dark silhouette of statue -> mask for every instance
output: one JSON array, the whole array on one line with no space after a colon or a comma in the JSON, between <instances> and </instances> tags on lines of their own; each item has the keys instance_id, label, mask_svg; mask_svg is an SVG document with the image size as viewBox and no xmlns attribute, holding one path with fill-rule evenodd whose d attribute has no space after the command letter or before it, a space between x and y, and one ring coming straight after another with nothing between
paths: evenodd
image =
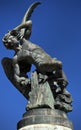
<instances>
[{"instance_id":1,"label":"dark silhouette of statue","mask_svg":"<svg viewBox=\"0 0 81 130\"><path fill-rule=\"evenodd\" d=\"M67 79L62 68L62 62L55 58L53 58L42 49L41 47L36 44L32 43L29 39L31 35L32 29L32 22L30 19L30 17L33 11L40 3L41 2L37 2L33 4L32 4L27 11L20 25L10 31L4 36L3 41L4 44L7 49L14 50L15 52L14 56L11 58L3 58L2 63L4 70L8 78L19 91L27 98L28 102L27 107L25 108L30 109L37 108L46 107L54 109L58 109L68 112L72 110L72 108L71 101L72 103L72 98L70 94L66 89L66 87L68 83ZM28 77L28 72L30 72L32 64L34 65L36 69L32 72L30 77Z\"/></svg>"}]
</instances>

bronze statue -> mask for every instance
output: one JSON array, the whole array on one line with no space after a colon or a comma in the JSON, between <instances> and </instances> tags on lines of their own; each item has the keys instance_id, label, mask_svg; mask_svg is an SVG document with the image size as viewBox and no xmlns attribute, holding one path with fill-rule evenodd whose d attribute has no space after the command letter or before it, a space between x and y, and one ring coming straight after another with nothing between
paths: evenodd
<instances>
[{"instance_id":1,"label":"bronze statue","mask_svg":"<svg viewBox=\"0 0 81 130\"><path fill-rule=\"evenodd\" d=\"M39 46L38 45L31 42L30 41L29 39L32 31L32 22L30 19L30 17L33 11L40 3L41 2L36 2L30 6L25 15L20 25L10 31L4 36L3 41L4 44L7 49L14 50L15 52L14 56L11 58L5 58L2 60L2 64L5 72L8 78L21 93L27 98L29 102L28 101L27 109L30 109L40 107L45 107L45 106L49 107L53 109L60 109L65 111L66 112L73 110L71 105L72 99L70 94L66 89L66 87L68 83L67 79L62 69L62 62L58 60L55 58L53 58L48 54ZM36 69L35 71L31 73L31 77L28 77L27 73L30 72L32 63L34 65L35 65ZM51 103L50 101L51 99Z\"/></svg>"}]
</instances>

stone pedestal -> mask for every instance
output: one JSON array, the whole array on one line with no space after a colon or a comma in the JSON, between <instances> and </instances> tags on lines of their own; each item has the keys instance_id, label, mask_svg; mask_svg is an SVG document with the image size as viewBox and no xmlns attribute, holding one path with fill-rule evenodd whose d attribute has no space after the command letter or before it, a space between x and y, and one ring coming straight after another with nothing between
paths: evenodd
<instances>
[{"instance_id":1,"label":"stone pedestal","mask_svg":"<svg viewBox=\"0 0 81 130\"><path fill-rule=\"evenodd\" d=\"M73 130L73 129L71 121L69 121L65 112L58 110L54 110L47 108L38 108L40 109L35 109L27 111L24 115L23 113L23 117L22 120L18 122L17 126L17 130Z\"/></svg>"}]
</instances>

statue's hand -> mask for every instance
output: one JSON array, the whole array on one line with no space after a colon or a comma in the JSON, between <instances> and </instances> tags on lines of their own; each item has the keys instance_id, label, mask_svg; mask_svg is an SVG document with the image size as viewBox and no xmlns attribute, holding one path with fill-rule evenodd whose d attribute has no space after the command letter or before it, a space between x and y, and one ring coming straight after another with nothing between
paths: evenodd
<instances>
[{"instance_id":1,"label":"statue's hand","mask_svg":"<svg viewBox=\"0 0 81 130\"><path fill-rule=\"evenodd\" d=\"M30 84L30 79L29 79L25 77L20 77L16 76L16 81L21 85L25 85Z\"/></svg>"},{"instance_id":2,"label":"statue's hand","mask_svg":"<svg viewBox=\"0 0 81 130\"><path fill-rule=\"evenodd\" d=\"M16 82L20 83L20 82L25 80L27 78L23 77L19 77L18 75L15 75L14 77L16 81Z\"/></svg>"},{"instance_id":3,"label":"statue's hand","mask_svg":"<svg viewBox=\"0 0 81 130\"><path fill-rule=\"evenodd\" d=\"M25 80L22 80L20 84L22 85L26 85L30 84L30 79L25 78Z\"/></svg>"}]
</instances>

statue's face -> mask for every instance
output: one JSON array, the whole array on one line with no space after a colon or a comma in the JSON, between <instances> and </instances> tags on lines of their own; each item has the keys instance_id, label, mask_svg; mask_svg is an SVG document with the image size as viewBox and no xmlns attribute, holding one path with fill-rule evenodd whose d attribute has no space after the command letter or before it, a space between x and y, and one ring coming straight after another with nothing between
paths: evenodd
<instances>
[{"instance_id":1,"label":"statue's face","mask_svg":"<svg viewBox=\"0 0 81 130\"><path fill-rule=\"evenodd\" d=\"M17 37L12 35L9 33L5 35L3 39L3 42L6 48L9 49L15 49L13 48L18 46L18 42Z\"/></svg>"}]
</instances>

